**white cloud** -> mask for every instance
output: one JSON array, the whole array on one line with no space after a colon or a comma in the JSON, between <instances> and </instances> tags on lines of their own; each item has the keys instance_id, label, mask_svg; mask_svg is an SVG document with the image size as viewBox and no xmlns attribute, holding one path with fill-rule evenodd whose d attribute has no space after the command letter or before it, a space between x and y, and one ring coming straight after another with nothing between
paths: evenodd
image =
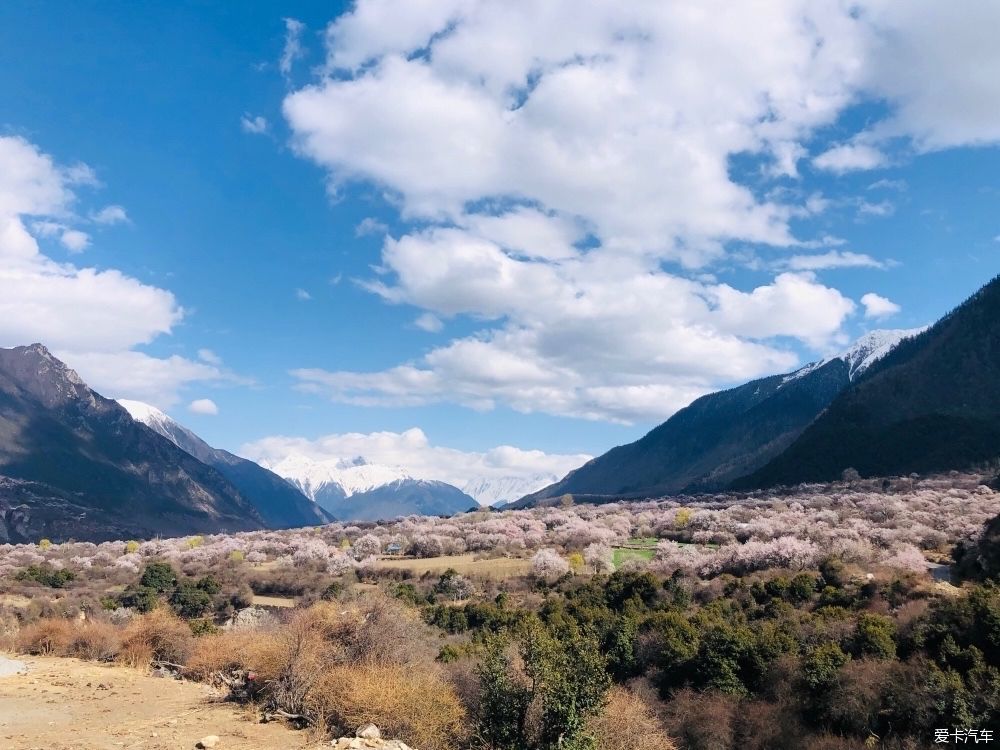
<instances>
[{"instance_id":1,"label":"white cloud","mask_svg":"<svg viewBox=\"0 0 1000 750\"><path fill-rule=\"evenodd\" d=\"M88 234L79 230L65 229L60 236L60 241L62 245L72 252L76 253L81 252L90 244L90 238Z\"/></svg>"},{"instance_id":2,"label":"white cloud","mask_svg":"<svg viewBox=\"0 0 1000 750\"><path fill-rule=\"evenodd\" d=\"M377 1L359 3L328 30L329 64L340 73L291 94L283 104L300 152L329 168L333 184L357 178L376 181L400 195L406 214L425 217L460 216L466 203L499 196L540 204L547 213L584 218L605 244L699 262L716 251L712 239L730 238L788 244L787 207L759 200L729 177L729 156L746 151L778 154L788 172L797 152L793 141L818 125L830 123L849 99L860 52L851 14L796 2L777 2L752 8L721 3L715 12L702 7L634 6L625 11L616 3L557 3L514 9L497 2L444 3L402 27L411 12Z\"/></svg>"},{"instance_id":3,"label":"white cloud","mask_svg":"<svg viewBox=\"0 0 1000 750\"><path fill-rule=\"evenodd\" d=\"M305 24L293 18L285 18L285 40L282 55L279 61L279 71L286 76L290 75L295 62L306 55L301 43L302 34L305 30Z\"/></svg>"},{"instance_id":4,"label":"white cloud","mask_svg":"<svg viewBox=\"0 0 1000 750\"><path fill-rule=\"evenodd\" d=\"M178 356L160 359L133 350L171 332L185 314L172 293L144 283L113 269L99 269L58 262L43 254L35 237L56 237L73 250L84 249L86 234L70 228L76 198L72 186L97 184L93 171L83 165L63 169L31 143L16 137L0 137L0 346L14 346L38 341L47 345L101 393L167 404L176 401L179 388L198 380L225 380L232 377L223 371ZM34 237L26 228L29 221Z\"/></svg>"},{"instance_id":5,"label":"white cloud","mask_svg":"<svg viewBox=\"0 0 1000 750\"><path fill-rule=\"evenodd\" d=\"M440 332L444 325L440 318L432 313L423 313L414 320L414 325L418 328L425 331L433 333Z\"/></svg>"},{"instance_id":6,"label":"white cloud","mask_svg":"<svg viewBox=\"0 0 1000 750\"><path fill-rule=\"evenodd\" d=\"M842 174L853 171L868 170L888 165L888 159L881 151L871 145L854 143L856 144L843 144L829 149L813 159L813 164L816 168L838 174Z\"/></svg>"},{"instance_id":7,"label":"white cloud","mask_svg":"<svg viewBox=\"0 0 1000 750\"><path fill-rule=\"evenodd\" d=\"M199 359L211 365L220 366L222 365L222 358L213 351L206 348L198 349L197 355Z\"/></svg>"},{"instance_id":8,"label":"white cloud","mask_svg":"<svg viewBox=\"0 0 1000 750\"><path fill-rule=\"evenodd\" d=\"M240 451L241 455L273 465L290 455L299 454L318 461L362 456L373 463L405 467L413 476L447 482L460 487L474 478L529 477L541 474L553 474L560 477L592 458L585 454L551 454L538 450L525 450L507 445L498 446L482 452L465 451L432 444L424 432L417 427L399 433L389 432L330 434L311 441L305 438L280 436L269 437L244 445Z\"/></svg>"},{"instance_id":9,"label":"white cloud","mask_svg":"<svg viewBox=\"0 0 1000 750\"><path fill-rule=\"evenodd\" d=\"M365 286L391 303L410 305L436 318L464 317L479 324L477 331L380 372L297 370L302 387L358 404L415 404L449 400L480 409L502 402L518 410L626 420L666 415L707 389L796 365L787 337L819 351L837 343L856 304L808 273L829 268L887 265L866 255L844 251L792 256L778 276L751 289L730 287L713 279L711 263L754 263L753 242L802 249L842 245L834 236L806 242L794 237L789 222L823 213L831 202L818 192L749 188L731 167L734 156L758 158L761 179L797 178L799 162L812 152L814 168L839 173L883 167L909 151L999 140L1000 54L990 35L998 10L974 1L963 14L883 0L835 4L788 0L746 5L717 0L625 5L613 2L514 4L486 0L398 3L382 0L359 0L327 29L327 65L314 82L287 95L283 107L297 152L326 169L331 193L356 180L376 187L412 228L385 241L381 264ZM873 99L890 103L887 116L829 143L826 127L843 127L846 108ZM860 216L888 216L893 203L856 201ZM918 59L925 43L933 64ZM937 19L952 35L936 35ZM970 59L984 75L969 76Z\"/></svg>"},{"instance_id":10,"label":"white cloud","mask_svg":"<svg viewBox=\"0 0 1000 750\"><path fill-rule=\"evenodd\" d=\"M126 210L121 205L108 205L97 212L91 215L91 220L98 224L111 225L122 223L127 223L129 220Z\"/></svg>"},{"instance_id":11,"label":"white cloud","mask_svg":"<svg viewBox=\"0 0 1000 750\"><path fill-rule=\"evenodd\" d=\"M385 235L388 231L388 226L374 217L365 217L355 228L355 236L359 237L371 235Z\"/></svg>"},{"instance_id":12,"label":"white cloud","mask_svg":"<svg viewBox=\"0 0 1000 750\"><path fill-rule=\"evenodd\" d=\"M906 181L901 179L887 179L883 178L872 183L866 188L869 190L888 190L903 191L907 189L908 185Z\"/></svg>"},{"instance_id":13,"label":"white cloud","mask_svg":"<svg viewBox=\"0 0 1000 750\"><path fill-rule=\"evenodd\" d=\"M865 201L861 201L858 206L858 211L860 215L867 216L884 217L892 215L895 210L895 205L887 200L876 203Z\"/></svg>"},{"instance_id":14,"label":"white cloud","mask_svg":"<svg viewBox=\"0 0 1000 750\"><path fill-rule=\"evenodd\" d=\"M887 264L868 255L846 251L832 251L821 254L792 256L781 264L792 271L814 271L841 268L885 268Z\"/></svg>"},{"instance_id":15,"label":"white cloud","mask_svg":"<svg viewBox=\"0 0 1000 750\"><path fill-rule=\"evenodd\" d=\"M66 349L53 352L72 366L91 387L108 397L123 398L146 402L165 410L181 402L181 392L196 384L245 384L245 380L233 375L222 368L175 355L163 358L155 357L136 351L84 352Z\"/></svg>"},{"instance_id":16,"label":"white cloud","mask_svg":"<svg viewBox=\"0 0 1000 750\"><path fill-rule=\"evenodd\" d=\"M213 400L206 398L192 400L188 406L188 411L195 414L204 415L217 415L219 411L218 407Z\"/></svg>"},{"instance_id":17,"label":"white cloud","mask_svg":"<svg viewBox=\"0 0 1000 750\"><path fill-rule=\"evenodd\" d=\"M308 301L312 299L312 295L307 291L298 287L295 291L295 296L297 300L302 301Z\"/></svg>"},{"instance_id":18,"label":"white cloud","mask_svg":"<svg viewBox=\"0 0 1000 750\"><path fill-rule=\"evenodd\" d=\"M995 30L1000 27L1000 5L990 0L972 0L962 4L960 13L947 3L900 3L893 0L867 0L863 14L876 33L868 59L865 88L888 101L891 112L888 118L872 126L873 136L888 138L900 136L910 138L917 151L930 151L958 146L995 144L1000 142L1000 120L995 116L1000 103L1000 48L996 46Z\"/></svg>"},{"instance_id":19,"label":"white cloud","mask_svg":"<svg viewBox=\"0 0 1000 750\"><path fill-rule=\"evenodd\" d=\"M266 118L260 115L255 116L245 112L241 117L240 124L243 131L250 134L263 134L267 132L269 124Z\"/></svg>"},{"instance_id":20,"label":"white cloud","mask_svg":"<svg viewBox=\"0 0 1000 750\"><path fill-rule=\"evenodd\" d=\"M806 274L785 274L749 293L710 281L698 282L675 276L630 255L582 254L558 262L535 260L533 252L512 256L494 243L455 228L431 230L386 241L381 264L392 277L369 285L389 302L413 304L437 316L467 315L494 324L491 328L431 350L422 359L379 372L299 370L294 373L303 388L345 402L367 405L407 405L450 401L485 410L500 402L519 410L625 421L666 416L721 382L734 382L796 365L796 355L763 341L775 336L793 336L822 349L839 339L841 326L854 303Z\"/></svg>"},{"instance_id":21,"label":"white cloud","mask_svg":"<svg viewBox=\"0 0 1000 750\"><path fill-rule=\"evenodd\" d=\"M865 317L870 318L881 318L890 316L900 312L901 308L899 305L886 298L874 293L867 293L861 297L861 302L865 309Z\"/></svg>"}]
</instances>

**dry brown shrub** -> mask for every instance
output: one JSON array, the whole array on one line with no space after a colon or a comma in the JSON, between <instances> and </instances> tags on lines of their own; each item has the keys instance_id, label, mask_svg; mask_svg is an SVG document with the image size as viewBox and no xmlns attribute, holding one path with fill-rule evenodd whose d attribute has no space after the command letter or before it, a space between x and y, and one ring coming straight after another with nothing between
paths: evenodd
<instances>
[{"instance_id":1,"label":"dry brown shrub","mask_svg":"<svg viewBox=\"0 0 1000 750\"><path fill-rule=\"evenodd\" d=\"M69 621L59 618L44 618L22 627L17 637L17 650L24 653L36 655L65 655L73 638L73 626Z\"/></svg>"},{"instance_id":2,"label":"dry brown shrub","mask_svg":"<svg viewBox=\"0 0 1000 750\"><path fill-rule=\"evenodd\" d=\"M734 746L734 735L736 714L739 700L717 692L699 693L686 687L676 692L666 705L664 711L664 720L668 731L681 746L693 750L728 750Z\"/></svg>"},{"instance_id":3,"label":"dry brown shrub","mask_svg":"<svg viewBox=\"0 0 1000 750\"><path fill-rule=\"evenodd\" d=\"M164 608L158 608L130 621L124 630L119 660L133 667L144 667L154 660L180 664L184 663L193 646L194 638L188 625Z\"/></svg>"},{"instance_id":4,"label":"dry brown shrub","mask_svg":"<svg viewBox=\"0 0 1000 750\"><path fill-rule=\"evenodd\" d=\"M195 680L211 680L213 675L236 669L256 672L262 681L276 679L287 662L289 651L285 641L277 631L231 631L197 638L187 659L185 675Z\"/></svg>"},{"instance_id":5,"label":"dry brown shrub","mask_svg":"<svg viewBox=\"0 0 1000 750\"><path fill-rule=\"evenodd\" d=\"M639 696L630 690L616 685L608 694L608 700L603 710L588 723L588 728L597 741L597 746L603 750L676 750L676 745L667 735L664 728L649 705Z\"/></svg>"},{"instance_id":6,"label":"dry brown shrub","mask_svg":"<svg viewBox=\"0 0 1000 750\"><path fill-rule=\"evenodd\" d=\"M349 729L371 722L380 727L385 735L399 739L422 750L452 750L462 742L465 725L465 712L456 693L435 668L412 670L399 665L369 664L342 666L322 673L305 698L304 707L307 714L316 718L317 722L334 728Z\"/></svg>"},{"instance_id":7,"label":"dry brown shrub","mask_svg":"<svg viewBox=\"0 0 1000 750\"><path fill-rule=\"evenodd\" d=\"M104 621L93 620L75 623L73 634L67 650L68 654L82 659L96 661L112 661L117 657L121 649L121 631L113 625Z\"/></svg>"}]
</instances>

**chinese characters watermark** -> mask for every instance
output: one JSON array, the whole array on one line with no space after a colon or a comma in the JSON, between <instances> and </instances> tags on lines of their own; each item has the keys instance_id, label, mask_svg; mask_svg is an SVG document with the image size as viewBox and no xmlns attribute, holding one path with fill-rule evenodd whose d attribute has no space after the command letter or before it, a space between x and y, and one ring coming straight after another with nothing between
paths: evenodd
<instances>
[{"instance_id":1,"label":"chinese characters watermark","mask_svg":"<svg viewBox=\"0 0 1000 750\"><path fill-rule=\"evenodd\" d=\"M968 744L991 743L994 739L994 731L985 729L934 729L935 744Z\"/></svg>"}]
</instances>

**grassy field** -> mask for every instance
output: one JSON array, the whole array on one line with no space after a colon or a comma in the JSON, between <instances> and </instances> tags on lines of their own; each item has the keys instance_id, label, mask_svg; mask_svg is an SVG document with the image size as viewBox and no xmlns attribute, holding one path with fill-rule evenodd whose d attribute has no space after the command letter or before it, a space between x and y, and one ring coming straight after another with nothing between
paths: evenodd
<instances>
[{"instance_id":1,"label":"grassy field","mask_svg":"<svg viewBox=\"0 0 1000 750\"><path fill-rule=\"evenodd\" d=\"M655 550L652 548L639 549L633 548L619 547L613 549L613 563L616 569L624 563L630 560L648 561L653 558Z\"/></svg>"},{"instance_id":2,"label":"grassy field","mask_svg":"<svg viewBox=\"0 0 1000 750\"><path fill-rule=\"evenodd\" d=\"M502 578L527 574L531 567L531 560L518 558L501 558L476 560L475 555L467 554L415 559L403 558L384 558L379 560L378 566L382 568L410 570L419 575L426 572L441 573L450 568L464 575L475 575L492 578Z\"/></svg>"},{"instance_id":3,"label":"grassy field","mask_svg":"<svg viewBox=\"0 0 1000 750\"><path fill-rule=\"evenodd\" d=\"M613 548L613 564L617 568L629 560L648 561L653 558L658 539L654 537L637 537L629 539L624 545Z\"/></svg>"}]
</instances>

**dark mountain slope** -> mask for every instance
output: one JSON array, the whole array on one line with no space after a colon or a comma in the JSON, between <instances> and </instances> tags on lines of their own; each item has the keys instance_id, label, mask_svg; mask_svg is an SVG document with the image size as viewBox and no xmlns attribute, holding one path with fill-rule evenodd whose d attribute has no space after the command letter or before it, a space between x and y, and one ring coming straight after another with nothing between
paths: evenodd
<instances>
[{"instance_id":1,"label":"dark mountain slope","mask_svg":"<svg viewBox=\"0 0 1000 750\"><path fill-rule=\"evenodd\" d=\"M888 475L962 468L1000 456L1000 276L922 334L905 342L871 369L855 385L842 393L793 445L760 470L736 484L740 487L759 487L834 479L849 466L867 476Z\"/></svg>"},{"instance_id":2,"label":"dark mountain slope","mask_svg":"<svg viewBox=\"0 0 1000 750\"><path fill-rule=\"evenodd\" d=\"M220 449L213 448L196 434L154 407L140 402L121 400L121 404L137 420L166 438L201 462L218 470L257 510L269 528L291 528L329 523L333 520L324 510L284 479L254 462Z\"/></svg>"},{"instance_id":3,"label":"dark mountain slope","mask_svg":"<svg viewBox=\"0 0 1000 750\"><path fill-rule=\"evenodd\" d=\"M0 350L0 475L23 482L8 482L6 492L0 487L0 512L10 513L17 507L23 528L32 529L31 512L49 489L52 500L70 503L82 509L74 527L58 538L111 538L102 528L106 523L115 536L146 536L259 529L265 525L259 514L223 476L143 425L136 423L120 405L93 392L78 376L39 344Z\"/></svg>"},{"instance_id":4,"label":"dark mountain slope","mask_svg":"<svg viewBox=\"0 0 1000 750\"><path fill-rule=\"evenodd\" d=\"M563 480L518 501L513 507L524 507L569 493L594 501L606 497L650 496L688 491L707 491L718 489L759 468L786 449L831 401L851 382L902 340L917 331L872 331L839 356L805 366L796 372L759 379L735 388L710 394L698 399L634 443L617 447L566 476Z\"/></svg>"},{"instance_id":5,"label":"dark mountain slope","mask_svg":"<svg viewBox=\"0 0 1000 750\"><path fill-rule=\"evenodd\" d=\"M511 507L527 507L537 500L567 494L645 496L678 492L692 487L709 488L721 486L755 469L789 445L848 382L848 364L837 358L800 377L778 375L756 380L738 387L701 397L634 443L614 448L569 474L561 481L518 501Z\"/></svg>"}]
</instances>

